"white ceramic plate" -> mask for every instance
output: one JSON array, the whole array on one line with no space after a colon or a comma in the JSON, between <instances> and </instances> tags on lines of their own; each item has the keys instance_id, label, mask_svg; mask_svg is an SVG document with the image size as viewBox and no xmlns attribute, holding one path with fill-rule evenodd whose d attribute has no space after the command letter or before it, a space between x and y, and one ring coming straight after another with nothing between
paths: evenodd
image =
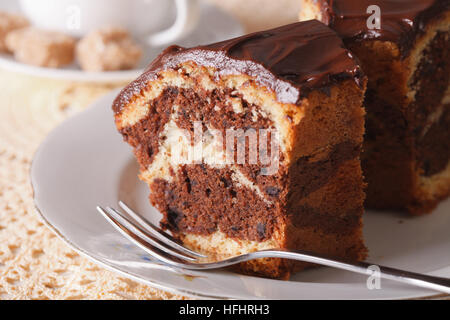
<instances>
[{"instance_id":1,"label":"white ceramic plate","mask_svg":"<svg viewBox=\"0 0 450 320\"><path fill-rule=\"evenodd\" d=\"M328 268L319 268L298 273L289 281L272 280L240 275L226 271L197 272L177 270L152 262L144 251L135 247L118 233L95 209L96 205L105 205L117 206L118 199L122 200L154 222L158 222L160 215L148 202L148 186L137 180L138 167L130 148L116 131L110 106L117 92L112 92L99 100L84 112L71 118L54 130L47 138L36 153L32 166L31 177L37 209L47 224L64 240L75 249L106 267L131 278L168 291L196 297L252 299L257 298L282 299L394 299L430 296L436 293L382 280L380 290L368 290L366 284L366 277ZM370 253L370 262L441 276L450 276L450 201L446 201L431 215L413 218L399 213L366 212L364 220L364 234Z\"/></svg>"},{"instance_id":2,"label":"white ceramic plate","mask_svg":"<svg viewBox=\"0 0 450 320\"><path fill-rule=\"evenodd\" d=\"M88 72L82 71L76 63L62 68L46 68L33 66L21 63L15 60L12 55L4 53L0 53L0 68L35 76L65 80L92 82L114 82L131 80L138 76L146 66L148 62L153 60L163 49L163 47L150 47L142 45L144 48L144 54L137 69L121 71L95 72ZM177 45L188 47L215 42L238 36L243 34L243 28L238 20L212 5L202 2L199 22L192 32L176 42ZM0 11L17 12L21 12L16 1L0 1Z\"/></svg>"}]
</instances>

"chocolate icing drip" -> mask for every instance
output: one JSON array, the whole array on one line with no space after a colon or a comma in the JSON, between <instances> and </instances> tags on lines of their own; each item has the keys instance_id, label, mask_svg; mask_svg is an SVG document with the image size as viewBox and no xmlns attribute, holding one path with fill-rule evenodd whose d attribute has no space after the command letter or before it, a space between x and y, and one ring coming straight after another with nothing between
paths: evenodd
<instances>
[{"instance_id":1,"label":"chocolate icing drip","mask_svg":"<svg viewBox=\"0 0 450 320\"><path fill-rule=\"evenodd\" d=\"M450 0L318 0L322 14L322 21L328 25L347 41L354 40L378 39L378 40L395 42L399 47L404 57L411 48L418 33L423 33L427 24L432 20L440 16L441 13L450 10ZM372 13L366 13L367 9L371 5L376 5L380 7L381 15L381 29L369 29L367 26L367 20Z\"/></svg>"},{"instance_id":2,"label":"chocolate icing drip","mask_svg":"<svg viewBox=\"0 0 450 320\"><path fill-rule=\"evenodd\" d=\"M113 108L116 113L127 103L132 96L140 91L147 81L156 79L158 72L165 69L175 68L181 63L188 61L193 61L199 65L215 68L218 72L217 76L231 74L246 74L256 79L259 83L272 89L277 94L277 100L283 103L297 103L312 90L322 89L326 92L330 86L345 79L353 79L359 86L364 77L356 59L344 46L342 41L335 32L316 20L296 23L270 30L254 33L233 39L205 46L200 46L188 49L176 46L169 47L152 62L142 76L125 88L115 102Z\"/></svg>"}]
</instances>

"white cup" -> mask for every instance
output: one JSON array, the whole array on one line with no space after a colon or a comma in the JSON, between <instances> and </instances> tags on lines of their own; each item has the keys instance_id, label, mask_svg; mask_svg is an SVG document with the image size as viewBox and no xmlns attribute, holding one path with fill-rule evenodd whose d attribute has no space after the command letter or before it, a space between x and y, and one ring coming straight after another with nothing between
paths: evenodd
<instances>
[{"instance_id":1,"label":"white cup","mask_svg":"<svg viewBox=\"0 0 450 320\"><path fill-rule=\"evenodd\" d=\"M63 32L76 37L81 37L91 31L106 26L120 26L126 28L134 36L142 39L152 46L161 46L173 42L191 31L197 23L199 15L199 6L197 0L20 0L21 8L33 25L39 28ZM166 21L173 17L174 11L176 15L175 20L170 28L160 31Z\"/></svg>"}]
</instances>

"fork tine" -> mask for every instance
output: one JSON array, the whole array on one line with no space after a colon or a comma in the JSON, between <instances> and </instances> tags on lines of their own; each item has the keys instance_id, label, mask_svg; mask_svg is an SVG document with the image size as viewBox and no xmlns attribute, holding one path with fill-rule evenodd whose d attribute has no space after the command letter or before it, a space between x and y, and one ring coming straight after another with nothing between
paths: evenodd
<instances>
[{"instance_id":1,"label":"fork tine","mask_svg":"<svg viewBox=\"0 0 450 320\"><path fill-rule=\"evenodd\" d=\"M109 207L106 208L106 212L103 208L97 206L97 211L98 209L111 223L111 221L123 231L122 234L128 234L128 238L136 244L136 240L138 239L142 240L142 242L155 247L161 250L182 260L194 261L197 259L185 255L175 251L165 246L161 242L154 238L144 230L122 215L121 213L114 209ZM139 242L141 245L143 243ZM105 216L105 212L107 215Z\"/></svg>"},{"instance_id":2,"label":"fork tine","mask_svg":"<svg viewBox=\"0 0 450 320\"><path fill-rule=\"evenodd\" d=\"M172 257L162 250L152 246L147 242L138 237L130 232L114 218L110 211L107 211L101 207L97 205L97 209L111 225L125 237L137 246L142 249L154 258L167 264L172 265L178 267L183 264L176 261L174 261Z\"/></svg>"},{"instance_id":3,"label":"fork tine","mask_svg":"<svg viewBox=\"0 0 450 320\"><path fill-rule=\"evenodd\" d=\"M191 250L177 243L170 235L165 232L143 217L139 215L130 208L123 202L119 200L119 206L146 230L156 237L165 244L170 246L180 251L193 256L204 258L206 258L206 256L197 252Z\"/></svg>"}]
</instances>

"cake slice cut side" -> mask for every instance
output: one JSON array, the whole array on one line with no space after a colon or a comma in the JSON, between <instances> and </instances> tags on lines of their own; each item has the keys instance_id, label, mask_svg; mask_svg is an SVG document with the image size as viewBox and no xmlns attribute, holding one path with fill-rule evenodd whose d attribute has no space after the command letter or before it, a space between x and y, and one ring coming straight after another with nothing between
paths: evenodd
<instances>
[{"instance_id":1,"label":"cake slice cut side","mask_svg":"<svg viewBox=\"0 0 450 320\"><path fill-rule=\"evenodd\" d=\"M367 255L362 238L363 182L359 158L364 128L364 110L361 106L365 88L365 79L358 66L334 32L318 22L296 24L204 47L189 49L171 47L152 63L146 73L122 91L113 106L118 129L133 148L141 169L140 178L150 185L150 201L162 214L161 224L188 246L218 259L252 251L273 248L300 249L353 260L361 260ZM261 259L239 265L239 272L275 278L288 278L291 273L308 265L279 259ZM299 59L325 42L329 45L333 41L332 55L326 55L318 66L310 71ZM258 54L266 51L272 54L265 58ZM272 52L275 43L282 45Z\"/></svg>"}]
</instances>

